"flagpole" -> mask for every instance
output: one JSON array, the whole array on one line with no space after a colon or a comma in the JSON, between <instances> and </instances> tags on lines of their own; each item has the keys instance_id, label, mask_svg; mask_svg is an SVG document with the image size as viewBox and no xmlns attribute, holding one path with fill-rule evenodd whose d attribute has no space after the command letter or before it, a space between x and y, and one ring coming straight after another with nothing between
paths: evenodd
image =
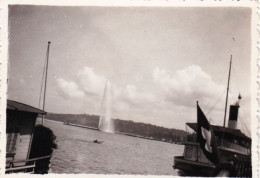
<instances>
[{"instance_id":1,"label":"flagpole","mask_svg":"<svg viewBox=\"0 0 260 178\"><path fill-rule=\"evenodd\" d=\"M198 128L198 121L197 123L197 156L196 161L198 161L198 157L199 147L198 134L199 129ZM196 101L197 107L197 120L198 118L198 102L200 101Z\"/></svg>"},{"instance_id":2,"label":"flagpole","mask_svg":"<svg viewBox=\"0 0 260 178\"><path fill-rule=\"evenodd\" d=\"M46 91L47 87L45 86L47 86L47 82L48 70L48 63L49 57L50 43L51 43L49 40L48 44L46 57L47 59L46 58L47 61L45 75L45 81L44 90L43 105L43 112L45 108L45 103ZM44 115L42 115L42 124L43 126Z\"/></svg>"},{"instance_id":3,"label":"flagpole","mask_svg":"<svg viewBox=\"0 0 260 178\"><path fill-rule=\"evenodd\" d=\"M232 54L230 60L229 72L228 81L227 88L226 101L225 105L224 120L223 127L225 127L226 116L227 106L228 98L229 88L230 76L231 70L232 58Z\"/></svg>"}]
</instances>

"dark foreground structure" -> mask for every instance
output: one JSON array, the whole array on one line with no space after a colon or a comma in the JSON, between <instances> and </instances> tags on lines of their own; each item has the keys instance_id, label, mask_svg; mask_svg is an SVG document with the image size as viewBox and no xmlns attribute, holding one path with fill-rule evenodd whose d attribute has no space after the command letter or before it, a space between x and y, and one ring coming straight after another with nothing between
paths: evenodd
<instances>
[{"instance_id":1,"label":"dark foreground structure","mask_svg":"<svg viewBox=\"0 0 260 178\"><path fill-rule=\"evenodd\" d=\"M18 172L33 173L35 172L35 166L39 160L43 160L50 159L52 155L46 155L42 157L30 158L31 147L33 139L34 132L36 119L40 113L41 114L45 115L46 112L25 104L14 101L8 100L7 103L6 115L7 115L6 135L7 139L6 144L6 173L14 173Z\"/></svg>"},{"instance_id":2,"label":"dark foreground structure","mask_svg":"<svg viewBox=\"0 0 260 178\"><path fill-rule=\"evenodd\" d=\"M187 140L183 143L185 146L183 156L174 157L174 169L179 169L179 175L184 176L215 176L222 177L220 176L239 177L252 177L251 156L251 139L245 135L239 130L233 127L232 113L233 111L231 106L230 115L229 126L228 128L219 126L211 125L210 128L211 130L208 135L202 132L202 136L206 141L202 145L198 135L201 129L197 129L199 124L195 123L187 123L187 127L188 126L195 131L195 133L187 136Z\"/></svg>"}]
</instances>

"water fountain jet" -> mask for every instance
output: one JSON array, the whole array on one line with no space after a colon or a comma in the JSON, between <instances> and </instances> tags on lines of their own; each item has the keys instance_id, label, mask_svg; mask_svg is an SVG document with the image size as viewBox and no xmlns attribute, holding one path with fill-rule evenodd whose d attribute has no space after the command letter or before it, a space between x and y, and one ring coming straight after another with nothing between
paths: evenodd
<instances>
[{"instance_id":1,"label":"water fountain jet","mask_svg":"<svg viewBox=\"0 0 260 178\"><path fill-rule=\"evenodd\" d=\"M112 111L112 98L111 87L109 81L107 81L105 87L104 93L101 106L101 114L99 120L99 130L103 131L104 132L110 133L114 133L114 125L113 121L111 117Z\"/></svg>"}]
</instances>

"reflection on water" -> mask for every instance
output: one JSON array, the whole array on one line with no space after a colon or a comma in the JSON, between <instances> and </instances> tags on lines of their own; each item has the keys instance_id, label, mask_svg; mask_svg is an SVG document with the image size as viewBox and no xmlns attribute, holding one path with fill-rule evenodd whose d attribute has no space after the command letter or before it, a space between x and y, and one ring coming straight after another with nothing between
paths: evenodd
<instances>
[{"instance_id":1,"label":"reflection on water","mask_svg":"<svg viewBox=\"0 0 260 178\"><path fill-rule=\"evenodd\" d=\"M177 170L172 170L173 156L182 155L184 146L132 137L123 135L106 133L98 131L66 125L58 122L45 120L45 126L50 127L54 132L57 138L58 149L54 150L51 167L53 173L81 173L104 174L129 174L152 175L177 175ZM100 141L105 141L101 144L97 144L92 141L96 139Z\"/></svg>"}]
</instances>

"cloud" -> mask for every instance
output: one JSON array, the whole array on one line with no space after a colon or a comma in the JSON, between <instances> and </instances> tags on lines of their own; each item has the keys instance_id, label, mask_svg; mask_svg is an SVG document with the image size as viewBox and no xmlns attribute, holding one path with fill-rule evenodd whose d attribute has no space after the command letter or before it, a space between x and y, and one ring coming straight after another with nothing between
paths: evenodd
<instances>
[{"instance_id":1,"label":"cloud","mask_svg":"<svg viewBox=\"0 0 260 178\"><path fill-rule=\"evenodd\" d=\"M100 75L96 74L92 68L85 66L87 67L85 67L77 73L77 78L80 88L82 88L82 90L88 94L97 95L101 95L103 94L104 86L105 88L105 83L107 80L106 78Z\"/></svg>"},{"instance_id":2,"label":"cloud","mask_svg":"<svg viewBox=\"0 0 260 178\"><path fill-rule=\"evenodd\" d=\"M91 68L87 66L85 66L74 75L72 76L73 78L69 80L70 79L65 78L65 79L62 78L56 79L58 87L61 92L61 96L65 98L65 99L69 98L71 103L75 103L73 104L82 112L90 114L100 114L100 108L106 80L106 78L100 75L96 74L94 70Z\"/></svg>"},{"instance_id":3,"label":"cloud","mask_svg":"<svg viewBox=\"0 0 260 178\"><path fill-rule=\"evenodd\" d=\"M114 97L118 100L127 102L133 104L137 105L146 103L147 104L155 101L156 98L155 95L149 92L143 91L140 90L142 89L136 89L138 88L134 85L127 85L124 87L116 87L116 85L113 89L114 93Z\"/></svg>"},{"instance_id":4,"label":"cloud","mask_svg":"<svg viewBox=\"0 0 260 178\"><path fill-rule=\"evenodd\" d=\"M211 77L198 66L193 65L177 71L172 75L165 70L157 67L153 70L153 79L156 84L163 90L165 99L173 103L180 105L186 105L184 106L194 105L193 101L199 100L201 101L205 101L209 99L213 96L216 95L216 91L223 90L224 88L223 86L216 83L212 81Z\"/></svg>"},{"instance_id":5,"label":"cloud","mask_svg":"<svg viewBox=\"0 0 260 178\"><path fill-rule=\"evenodd\" d=\"M225 94L226 87L213 81L210 75L203 71L201 67L196 65L192 65L182 69L178 70L173 73L168 72L164 69L158 67L154 68L152 75L153 81L160 89L159 91L161 98L161 110L167 113L170 109L173 113L172 115L168 114L169 119L171 118L176 119L180 119L183 121L179 122L184 125L186 121L187 122L196 122L196 101L199 101L202 108L207 117L210 118L213 123L217 123L221 120L218 119L223 117ZM177 125L180 127L182 125ZM164 122L167 123L167 121Z\"/></svg>"},{"instance_id":6,"label":"cloud","mask_svg":"<svg viewBox=\"0 0 260 178\"><path fill-rule=\"evenodd\" d=\"M71 98L81 98L85 96L84 92L81 90L79 88L77 84L71 81L69 82L65 80L62 78L58 78L57 81L57 83L59 87L65 96L67 96Z\"/></svg>"},{"instance_id":7,"label":"cloud","mask_svg":"<svg viewBox=\"0 0 260 178\"><path fill-rule=\"evenodd\" d=\"M58 79L57 82L59 87L63 93L72 99L76 99L79 97L86 97L87 102L92 105L96 104L99 100L101 100L104 92L105 84L108 79L96 73L92 68L86 66L75 75L74 81L68 81L62 78ZM120 86L111 83L111 87L114 109L118 112L129 110L129 108L133 108L137 107L146 106L156 101L155 95L150 92L144 91L134 85L130 85Z\"/></svg>"}]
</instances>

